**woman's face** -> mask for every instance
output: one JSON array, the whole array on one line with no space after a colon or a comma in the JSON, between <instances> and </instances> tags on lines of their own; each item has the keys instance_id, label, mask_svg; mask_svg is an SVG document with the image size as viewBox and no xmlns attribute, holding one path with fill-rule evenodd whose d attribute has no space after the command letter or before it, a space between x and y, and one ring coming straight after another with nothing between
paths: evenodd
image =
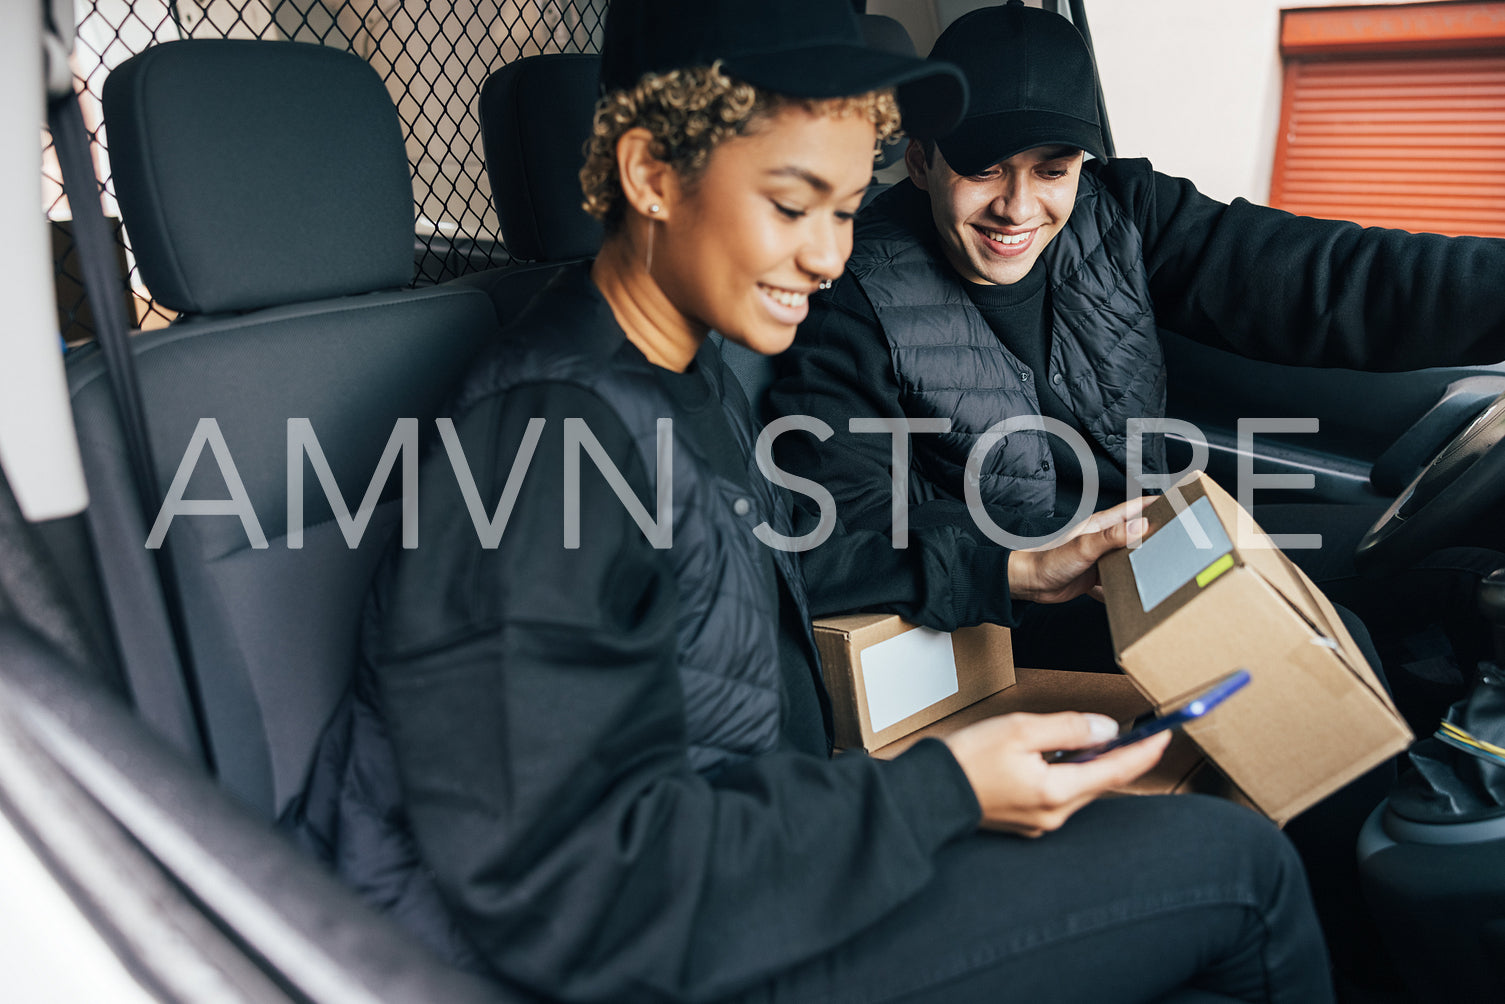
<instances>
[{"instance_id":1,"label":"woman's face","mask_svg":"<svg viewBox=\"0 0 1505 1004\"><path fill-rule=\"evenodd\" d=\"M676 200L671 218L659 224L653 256L653 278L686 319L762 354L775 354L788 348L808 311L807 298L823 280L839 277L852 247L852 220L872 173L876 128L862 117L817 116L797 107L785 109L755 126L753 132L724 141L712 153L701 176Z\"/></svg>"}]
</instances>

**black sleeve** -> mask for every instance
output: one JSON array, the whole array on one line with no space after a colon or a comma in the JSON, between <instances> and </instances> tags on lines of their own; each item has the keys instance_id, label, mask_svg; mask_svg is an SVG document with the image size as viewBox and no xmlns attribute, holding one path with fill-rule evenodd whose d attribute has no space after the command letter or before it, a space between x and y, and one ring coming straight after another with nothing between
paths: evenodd
<instances>
[{"instance_id":1,"label":"black sleeve","mask_svg":"<svg viewBox=\"0 0 1505 1004\"><path fill-rule=\"evenodd\" d=\"M895 548L889 529L849 528L838 518L829 539L802 555L802 566L812 617L851 612L890 612L921 625L945 631L985 622L1014 627L1017 621L1008 586L1008 550L995 545L970 530L970 515L963 506L959 514L968 524L932 523L911 527L906 548ZM818 524L818 514L797 504L794 508L795 537L814 531Z\"/></svg>"},{"instance_id":2,"label":"black sleeve","mask_svg":"<svg viewBox=\"0 0 1505 1004\"><path fill-rule=\"evenodd\" d=\"M889 763L850 755L831 761L794 753L773 753L704 777L688 767L676 648L676 587L664 553L653 549L587 457L581 461L580 547L562 547L563 420L582 417L651 513L653 494L629 436L613 411L587 392L561 385L525 388L474 405L455 424L489 514L501 495L529 418L544 417L546 426L497 549L481 550L463 504L442 489L456 478L442 450L425 459L419 549L399 552L394 574L377 596L382 639L372 658L399 763L407 810L424 858L464 930L500 971L553 997L569 1000L708 999L724 995L832 947L903 903L930 879L935 850L976 826L979 809L961 770L944 745L929 741Z\"/></svg>"},{"instance_id":3,"label":"black sleeve","mask_svg":"<svg viewBox=\"0 0 1505 1004\"><path fill-rule=\"evenodd\" d=\"M834 434L822 444L814 435L795 431L778 437L773 446L779 467L822 484L836 498L840 522L849 527L886 529L890 526L891 486L891 450L889 436L848 432L851 418L903 418L899 389L884 337L869 302L856 281L846 274L827 295L811 296L809 317L799 328L793 347L775 358L776 378L769 395L769 411L780 416L812 416L829 426Z\"/></svg>"},{"instance_id":4,"label":"black sleeve","mask_svg":"<svg viewBox=\"0 0 1505 1004\"><path fill-rule=\"evenodd\" d=\"M848 431L851 418L905 418L898 381L878 319L856 280L846 274L827 295L812 297L810 316L800 328L792 348L775 358L776 378L769 395L770 412L783 416L812 416L830 427L833 435L823 442L812 434L796 430L777 437L773 456L780 469L822 485L835 498L840 527L848 531L877 530L889 534L892 524L892 436ZM908 522L911 533L937 528L960 531L957 546L997 547L976 524L965 502L910 472L904 472L909 493ZM1042 536L1058 529L1061 522L1050 516L987 504L986 513L995 525L1021 536ZM862 606L876 592L898 589L897 602L914 597L902 578L873 580L874 588L828 599L840 609L888 609L892 606ZM948 534L938 532L933 543L938 552L948 550ZM1006 617L995 608L982 619ZM798 505L808 505L809 498L797 495ZM806 575L813 587L816 576L813 570Z\"/></svg>"},{"instance_id":5,"label":"black sleeve","mask_svg":"<svg viewBox=\"0 0 1505 1004\"><path fill-rule=\"evenodd\" d=\"M1418 234L1298 216L1238 199L1228 206L1199 193L1190 182L1154 172L1145 160L1119 160L1099 168L1099 176L1139 224L1157 319L1162 326L1199 341L1253 358L1288 364L1391 370L1496 362L1505 357L1505 240Z\"/></svg>"}]
</instances>

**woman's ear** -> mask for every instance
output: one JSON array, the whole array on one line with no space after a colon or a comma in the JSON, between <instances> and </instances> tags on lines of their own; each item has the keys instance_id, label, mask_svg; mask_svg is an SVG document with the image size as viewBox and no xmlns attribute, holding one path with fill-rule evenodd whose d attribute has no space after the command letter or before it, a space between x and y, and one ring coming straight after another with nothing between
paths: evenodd
<instances>
[{"instance_id":1,"label":"woman's ear","mask_svg":"<svg viewBox=\"0 0 1505 1004\"><path fill-rule=\"evenodd\" d=\"M678 191L677 178L673 166L653 155L653 136L645 127L635 127L624 132L617 142L616 153L619 179L628 206L648 219L667 220L671 215L675 197Z\"/></svg>"}]
</instances>

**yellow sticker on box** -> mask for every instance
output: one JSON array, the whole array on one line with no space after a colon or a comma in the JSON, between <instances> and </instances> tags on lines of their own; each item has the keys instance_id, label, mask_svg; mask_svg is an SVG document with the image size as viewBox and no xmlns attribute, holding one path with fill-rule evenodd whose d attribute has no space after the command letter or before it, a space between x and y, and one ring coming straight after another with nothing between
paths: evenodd
<instances>
[{"instance_id":1,"label":"yellow sticker on box","mask_svg":"<svg viewBox=\"0 0 1505 1004\"><path fill-rule=\"evenodd\" d=\"M1235 563L1232 554L1225 554L1195 576L1198 587L1204 587L1228 570L1233 567Z\"/></svg>"}]
</instances>

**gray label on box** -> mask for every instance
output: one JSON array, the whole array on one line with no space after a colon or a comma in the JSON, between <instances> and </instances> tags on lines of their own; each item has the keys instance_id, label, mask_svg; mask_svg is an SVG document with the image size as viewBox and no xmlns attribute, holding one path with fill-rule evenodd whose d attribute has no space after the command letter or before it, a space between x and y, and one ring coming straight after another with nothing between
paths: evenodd
<instances>
[{"instance_id":1,"label":"gray label on box","mask_svg":"<svg viewBox=\"0 0 1505 1004\"><path fill-rule=\"evenodd\" d=\"M1232 544L1208 499L1204 496L1187 507L1173 520L1162 527L1129 555L1143 611L1148 612L1218 559L1232 551Z\"/></svg>"}]
</instances>

